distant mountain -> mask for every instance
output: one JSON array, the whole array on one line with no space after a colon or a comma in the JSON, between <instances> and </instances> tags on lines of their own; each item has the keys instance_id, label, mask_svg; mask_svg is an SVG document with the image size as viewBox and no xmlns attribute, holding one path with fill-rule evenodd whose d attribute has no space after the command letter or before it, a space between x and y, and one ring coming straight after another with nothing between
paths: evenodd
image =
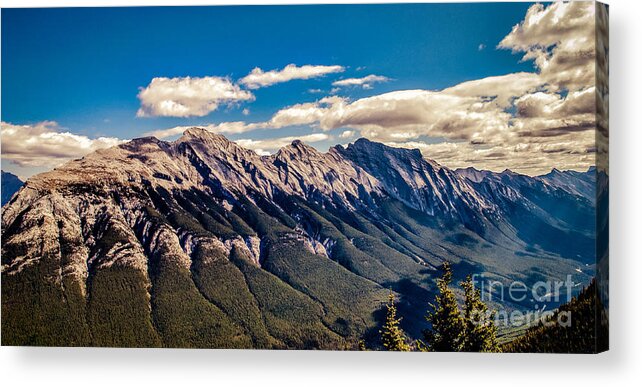
<instances>
[{"instance_id":1,"label":"distant mountain","mask_svg":"<svg viewBox=\"0 0 642 387\"><path fill-rule=\"evenodd\" d=\"M352 348L361 337L371 341L376 335L388 289L397 292L404 330L416 338L425 326L424 313L435 292L435 268L445 260L451 261L457 281L472 272L503 283L516 279L532 284L543 279L565 279L571 273L576 282L587 283L594 274L595 252L595 208L587 198L538 178L506 172L473 179L422 157L418 150L399 149L362 139L346 147L336 146L324 154L297 140L270 156L261 156L220 136L194 127L173 143L150 137L137 139L116 147L99 151L28 180L18 195L2 211L2 339L4 344L131 346L301 348ZM515 309L531 309L531 300L511 304L506 300L503 305Z\"/></svg>"},{"instance_id":2,"label":"distant mountain","mask_svg":"<svg viewBox=\"0 0 642 387\"><path fill-rule=\"evenodd\" d=\"M8 172L1 171L1 205L4 206L18 190L22 187L23 183L17 176Z\"/></svg>"},{"instance_id":3,"label":"distant mountain","mask_svg":"<svg viewBox=\"0 0 642 387\"><path fill-rule=\"evenodd\" d=\"M519 238L531 245L535 245L567 257L572 257L588 264L595 262L594 240L584 236L595 234L595 212L594 201L568 188L571 183L560 185L552 183L541 177L532 177L514 172L507 169L500 173L485 171L471 171L467 169L455 171L462 176L466 177L477 191L481 193L503 209L503 216L515 229ZM479 182L470 181L471 176ZM570 239L575 243L569 244Z\"/></svg>"},{"instance_id":4,"label":"distant mountain","mask_svg":"<svg viewBox=\"0 0 642 387\"><path fill-rule=\"evenodd\" d=\"M570 170L561 171L554 168L547 174L533 177L529 177L511 171L507 169L500 173L484 170L478 170L472 167L456 169L455 172L473 182L478 183L485 179L501 180L503 176L506 183L511 176L519 176L516 178L524 181L523 177L527 177L526 181L537 180L544 182L553 187L562 189L573 195L581 196L594 203L596 199L597 173L596 169L593 165L585 172L581 172Z\"/></svg>"},{"instance_id":5,"label":"distant mountain","mask_svg":"<svg viewBox=\"0 0 642 387\"><path fill-rule=\"evenodd\" d=\"M494 172L489 171L485 170L479 170L473 167L464 168L456 169L455 172L464 177L476 183L480 183L485 178L493 176Z\"/></svg>"},{"instance_id":6,"label":"distant mountain","mask_svg":"<svg viewBox=\"0 0 642 387\"><path fill-rule=\"evenodd\" d=\"M591 167L585 172L580 172L571 170L561 171L555 168L548 174L540 176L540 178L549 183L558 187L560 187L574 194L585 197L593 202L596 200L597 173L595 167Z\"/></svg>"}]
</instances>

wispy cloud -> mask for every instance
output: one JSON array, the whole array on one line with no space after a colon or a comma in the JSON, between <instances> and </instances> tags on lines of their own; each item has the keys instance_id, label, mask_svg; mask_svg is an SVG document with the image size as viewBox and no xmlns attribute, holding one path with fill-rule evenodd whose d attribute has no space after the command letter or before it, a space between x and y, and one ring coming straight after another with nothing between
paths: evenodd
<instances>
[{"instance_id":1,"label":"wispy cloud","mask_svg":"<svg viewBox=\"0 0 642 387\"><path fill-rule=\"evenodd\" d=\"M250 89L256 89L269 86L276 84L298 79L307 79L320 77L332 73L339 73L345 70L344 66L336 65L327 66L325 65L308 65L298 66L294 64L290 64L281 69L265 71L258 67L254 68L247 76L239 80L239 83Z\"/></svg>"},{"instance_id":2,"label":"wispy cloud","mask_svg":"<svg viewBox=\"0 0 642 387\"><path fill-rule=\"evenodd\" d=\"M371 74L367 76L359 78L350 78L336 81L331 84L336 87L359 86L365 89L371 89L373 84L377 83L390 81L390 78L383 76Z\"/></svg>"}]
</instances>

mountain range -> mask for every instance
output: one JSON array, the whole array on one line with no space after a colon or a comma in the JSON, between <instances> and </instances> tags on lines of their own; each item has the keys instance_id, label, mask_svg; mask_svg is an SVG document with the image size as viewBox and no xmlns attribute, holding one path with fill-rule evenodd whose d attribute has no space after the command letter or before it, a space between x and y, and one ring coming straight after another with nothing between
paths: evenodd
<instances>
[{"instance_id":1,"label":"mountain range","mask_svg":"<svg viewBox=\"0 0 642 387\"><path fill-rule=\"evenodd\" d=\"M394 148L364 139L323 153L297 140L270 156L261 156L205 129L190 128L177 140L169 143L149 136L96 152L29 179L2 209L2 342L7 345L216 347L221 348L354 348L359 340L374 341L389 288L399 296L403 329L416 338L425 326L424 315L436 291L435 280L444 261L451 261L457 281L474 272L502 284L518 279L529 285L541 280L565 280L570 273L577 284L588 284L596 270L596 169L584 172L552 170L549 174L533 177L506 170L498 173L471 168L452 170L424 157L419 150ZM511 302L497 292L493 301L508 309L531 310L535 301Z\"/></svg>"}]
</instances>

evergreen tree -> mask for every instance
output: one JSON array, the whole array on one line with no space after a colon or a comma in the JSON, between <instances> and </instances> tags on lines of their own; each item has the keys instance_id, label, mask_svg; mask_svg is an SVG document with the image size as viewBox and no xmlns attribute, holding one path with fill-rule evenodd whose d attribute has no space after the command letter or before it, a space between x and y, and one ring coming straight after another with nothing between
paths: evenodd
<instances>
[{"instance_id":1,"label":"evergreen tree","mask_svg":"<svg viewBox=\"0 0 642 387\"><path fill-rule=\"evenodd\" d=\"M454 293L449 286L452 280L452 271L448 262L444 262L442 267L444 271L442 278L438 279L437 282L439 293L436 297L436 304L431 304L432 312L429 311L426 320L432 325L431 329L424 331L425 344L419 343L420 350L443 352L461 351L465 330L465 325Z\"/></svg>"},{"instance_id":2,"label":"evergreen tree","mask_svg":"<svg viewBox=\"0 0 642 387\"><path fill-rule=\"evenodd\" d=\"M500 348L496 338L496 333L497 329L485 303L481 299L481 293L474 285L470 275L460 284L465 291L464 314L464 319L465 331L461 351L472 352L499 352Z\"/></svg>"},{"instance_id":3,"label":"evergreen tree","mask_svg":"<svg viewBox=\"0 0 642 387\"><path fill-rule=\"evenodd\" d=\"M397 310L395 304L395 298L391 289L389 296L388 304L386 305L387 309L386 322L380 331L382 343L385 349L389 351L410 351L410 347L403 331L399 326L401 319L396 317Z\"/></svg>"}]
</instances>

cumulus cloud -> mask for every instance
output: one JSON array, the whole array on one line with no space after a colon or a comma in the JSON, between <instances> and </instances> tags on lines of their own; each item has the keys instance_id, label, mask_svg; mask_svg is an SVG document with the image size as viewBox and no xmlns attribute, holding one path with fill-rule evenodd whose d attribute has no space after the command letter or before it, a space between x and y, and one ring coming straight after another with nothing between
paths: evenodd
<instances>
[{"instance_id":1,"label":"cumulus cloud","mask_svg":"<svg viewBox=\"0 0 642 387\"><path fill-rule=\"evenodd\" d=\"M462 87L456 87L457 93L448 90L436 91L416 90L393 92L349 102L344 101L319 110L323 113L318 123L322 129L351 128L359 131L360 135L392 145L422 149L425 156L451 167L473 166L500 171L508 167L521 172L534 174L547 171L553 166L570 169L582 169L595 164L595 89L591 88L570 92L564 98L559 94L536 91L509 100L499 97L489 98ZM443 139L440 144L422 143L421 139L426 137ZM514 107L516 113L508 112L507 107Z\"/></svg>"},{"instance_id":2,"label":"cumulus cloud","mask_svg":"<svg viewBox=\"0 0 642 387\"><path fill-rule=\"evenodd\" d=\"M72 159L81 157L98 149L111 147L119 144L124 141L111 137L100 137L93 139L83 135L78 135L62 130L56 122L46 121L31 125L17 125L1 122L2 148L2 158L21 167L45 167L52 168Z\"/></svg>"},{"instance_id":3,"label":"cumulus cloud","mask_svg":"<svg viewBox=\"0 0 642 387\"><path fill-rule=\"evenodd\" d=\"M473 97L465 97L439 92L424 90L403 90L360 99L353 102L341 101L321 109L324 113L319 122L321 129L328 130L345 127L361 130L362 135L378 140L387 140L400 137L411 138L423 135L448 137L456 139L469 139L474 135L493 130L503 130L505 120L498 120L496 116L506 114Z\"/></svg>"},{"instance_id":4,"label":"cumulus cloud","mask_svg":"<svg viewBox=\"0 0 642 387\"><path fill-rule=\"evenodd\" d=\"M361 130L362 135L375 139L385 141L403 138L416 138L424 135L462 140L478 140L482 137L508 132L510 115L505 110L516 97L530 91L535 91L539 86L537 75L529 73L518 73L467 82L441 91L417 90L407 90L397 91L351 101L346 98L335 96L326 97L314 102L293 105L280 110L267 122L254 124L253 128L279 128L296 125L310 125L317 126L326 131L343 127Z\"/></svg>"},{"instance_id":5,"label":"cumulus cloud","mask_svg":"<svg viewBox=\"0 0 642 387\"><path fill-rule=\"evenodd\" d=\"M524 53L523 60L533 60L538 69L543 80L547 82L552 89L567 89L574 90L583 88L594 83L595 75L595 27L595 2L556 2L550 5L536 4L530 7L523 21L513 27L511 32L499 43L498 47Z\"/></svg>"},{"instance_id":6,"label":"cumulus cloud","mask_svg":"<svg viewBox=\"0 0 642 387\"><path fill-rule=\"evenodd\" d=\"M290 64L279 70L278 69L265 71L258 67L254 68L250 73L238 82L250 89L256 89L269 86L276 84L298 79L307 79L320 77L329 74L342 72L346 69L342 66L336 65L327 66L323 65L308 65L298 66L294 64Z\"/></svg>"},{"instance_id":7,"label":"cumulus cloud","mask_svg":"<svg viewBox=\"0 0 642 387\"><path fill-rule=\"evenodd\" d=\"M295 140L299 140L308 143L312 143L330 140L333 138L326 133L316 133L300 136L292 136L257 140L251 139L241 139L234 141L238 144L249 149L251 149L261 155L267 155L291 143Z\"/></svg>"},{"instance_id":8,"label":"cumulus cloud","mask_svg":"<svg viewBox=\"0 0 642 387\"><path fill-rule=\"evenodd\" d=\"M328 112L332 106L340 104L346 101L342 98L337 96L325 97L315 102L298 104L284 108L276 112L265 126L271 128L280 128L297 125L309 125L314 124L321 120Z\"/></svg>"},{"instance_id":9,"label":"cumulus cloud","mask_svg":"<svg viewBox=\"0 0 642 387\"><path fill-rule=\"evenodd\" d=\"M304 124L317 126L326 131L344 127L360 130L361 134L372 139L385 141L403 138L416 138L424 135L457 139L474 139L484 135L507 131L510 114L503 111L495 100L477 96L472 92L459 95L455 93L423 90L406 90L382 94L353 101L335 96L324 98L316 102L295 105L280 110L264 126L273 128Z\"/></svg>"},{"instance_id":10,"label":"cumulus cloud","mask_svg":"<svg viewBox=\"0 0 642 387\"><path fill-rule=\"evenodd\" d=\"M581 115L591 115L587 119L594 119L595 109L596 109L595 102L596 97L595 92L595 87L591 87L578 91L570 92L564 99L560 94L540 92L524 95L515 101L518 116L523 117L542 117L563 119Z\"/></svg>"},{"instance_id":11,"label":"cumulus cloud","mask_svg":"<svg viewBox=\"0 0 642 387\"><path fill-rule=\"evenodd\" d=\"M376 75L372 74L367 76L359 78L351 78L339 80L332 83L333 86L338 87L344 87L357 86L361 87L365 89L371 89L374 83L386 82L390 80L390 79L384 76Z\"/></svg>"},{"instance_id":12,"label":"cumulus cloud","mask_svg":"<svg viewBox=\"0 0 642 387\"><path fill-rule=\"evenodd\" d=\"M162 116L169 117L177 117L204 116L217 109L222 104L227 105L244 101L251 101L255 99L252 93L242 89L228 78L210 76L206 77L190 77L168 78L162 77L154 78L147 87L141 89L138 95L141 105L136 115L140 117Z\"/></svg>"},{"instance_id":13,"label":"cumulus cloud","mask_svg":"<svg viewBox=\"0 0 642 387\"><path fill-rule=\"evenodd\" d=\"M443 90L444 93L456 96L481 98L487 102L491 101L497 106L501 108L505 108L509 107L515 98L529 92L537 90L543 87L543 83L539 75L535 73L521 72L498 76L493 76L461 83Z\"/></svg>"},{"instance_id":14,"label":"cumulus cloud","mask_svg":"<svg viewBox=\"0 0 642 387\"><path fill-rule=\"evenodd\" d=\"M302 104L297 104L277 111L270 120L268 124L270 127L277 128L298 125L308 125L316 122L323 116L323 110L318 103L304 103Z\"/></svg>"}]
</instances>

